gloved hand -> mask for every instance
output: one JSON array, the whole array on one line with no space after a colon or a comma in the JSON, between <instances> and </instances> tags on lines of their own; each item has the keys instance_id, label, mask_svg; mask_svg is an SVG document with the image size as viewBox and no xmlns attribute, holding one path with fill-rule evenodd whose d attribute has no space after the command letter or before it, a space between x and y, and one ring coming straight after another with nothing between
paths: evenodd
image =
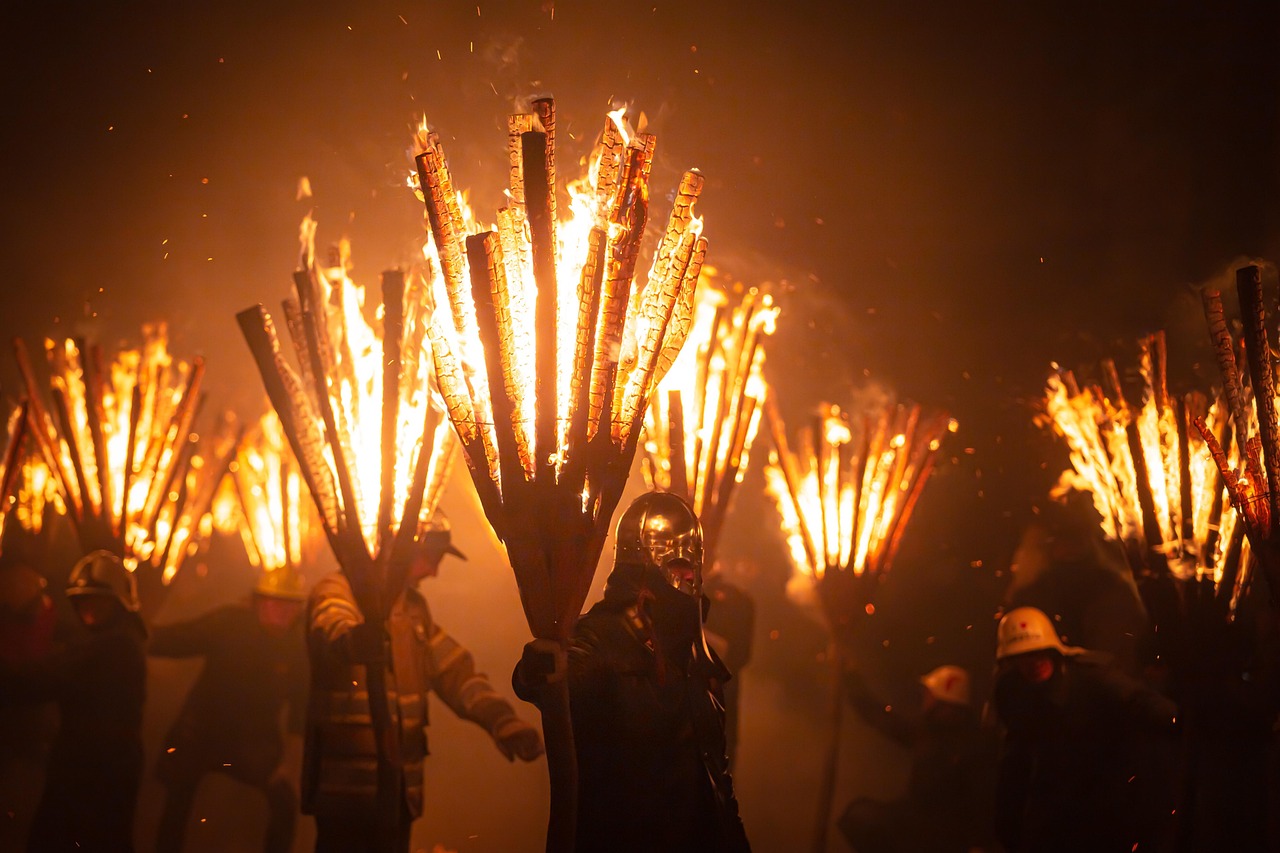
<instances>
[{"instance_id":1,"label":"gloved hand","mask_svg":"<svg viewBox=\"0 0 1280 853\"><path fill-rule=\"evenodd\" d=\"M544 749L540 732L518 717L511 717L496 728L493 735L499 749L510 762L516 758L529 763L544 754Z\"/></svg>"},{"instance_id":2,"label":"gloved hand","mask_svg":"<svg viewBox=\"0 0 1280 853\"><path fill-rule=\"evenodd\" d=\"M539 690L564 678L567 671L567 656L564 647L557 641L545 639L534 639L525 645L520 662L517 668L517 677L527 687L534 690Z\"/></svg>"}]
</instances>

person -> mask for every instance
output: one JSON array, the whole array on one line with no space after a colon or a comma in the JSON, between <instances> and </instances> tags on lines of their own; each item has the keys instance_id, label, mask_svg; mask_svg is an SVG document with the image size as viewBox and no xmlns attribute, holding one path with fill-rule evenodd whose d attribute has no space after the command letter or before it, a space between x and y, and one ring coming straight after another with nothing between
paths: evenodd
<instances>
[{"instance_id":1,"label":"person","mask_svg":"<svg viewBox=\"0 0 1280 853\"><path fill-rule=\"evenodd\" d=\"M41 778L47 763L49 748L57 731L57 711L52 702L15 704L0 703L0 799L5 805L6 820L0 821L0 850L19 849L26 838L30 821L36 810L41 792L31 781ZM0 668L35 664L51 652L65 626L59 626L53 601L47 590L46 579L20 555L15 560L13 551L5 550L0 568Z\"/></svg>"},{"instance_id":2,"label":"person","mask_svg":"<svg viewBox=\"0 0 1280 853\"><path fill-rule=\"evenodd\" d=\"M1177 708L1172 701L1085 650L1063 644L1047 614L1033 607L1019 607L1003 615L997 630L997 678L993 702L1003 733L997 796L997 832L1007 851L1098 851L1131 851L1137 842L1143 802L1142 777L1136 770L1138 735L1173 736L1178 728Z\"/></svg>"},{"instance_id":3,"label":"person","mask_svg":"<svg viewBox=\"0 0 1280 853\"><path fill-rule=\"evenodd\" d=\"M871 690L860 670L852 666L845 670L845 690L852 705L866 722L913 753L907 792L900 800L886 802L865 798L854 799L837 823L852 847L860 853L969 851L987 846L994 790L995 749L989 749L972 702L969 672L955 665L941 665L920 678L921 698L916 714L886 703Z\"/></svg>"},{"instance_id":4,"label":"person","mask_svg":"<svg viewBox=\"0 0 1280 853\"><path fill-rule=\"evenodd\" d=\"M32 663L43 658L52 650L57 620L52 599L46 591L46 581L38 571L23 562L0 567L0 665L15 666Z\"/></svg>"},{"instance_id":5,"label":"person","mask_svg":"<svg viewBox=\"0 0 1280 853\"><path fill-rule=\"evenodd\" d=\"M427 693L431 689L458 715L485 728L507 760L533 761L544 752L539 732L523 720L475 666L471 653L434 622L426 601L415 587L422 580L436 575L444 555L467 559L453 543L447 521L438 512L432 523L419 532L405 587L396 599L385 625L368 625L356 603L347 575L337 571L318 581L308 600L308 650L311 667L311 684L304 742L302 812L316 816L316 853L353 853L364 850L409 849L411 824L423 811L423 763L427 753ZM378 797L378 764L368 686L369 667L385 668L388 704L399 711L397 771L400 792L397 817L386 818Z\"/></svg>"},{"instance_id":6,"label":"person","mask_svg":"<svg viewBox=\"0 0 1280 853\"><path fill-rule=\"evenodd\" d=\"M268 853L292 850L298 800L294 786L283 771L284 740L280 725L281 713L287 709L288 730L300 735L307 688L305 646L300 617L306 600L301 577L289 567L263 573L250 602L223 606L188 621L154 627L149 654L169 658L204 657L204 665L164 743L156 768L167 792L154 848L160 853L175 853L183 848L188 822L200 782L208 773L222 773L263 793L269 809L264 848Z\"/></svg>"},{"instance_id":7,"label":"person","mask_svg":"<svg viewBox=\"0 0 1280 853\"><path fill-rule=\"evenodd\" d=\"M750 593L726 577L726 572L717 565L704 579L704 593L709 603L704 621L704 631L708 644L719 656L732 676L723 686L726 718L726 751L732 768L737 750L740 713L741 670L750 662L753 646L755 623L755 603Z\"/></svg>"},{"instance_id":8,"label":"person","mask_svg":"<svg viewBox=\"0 0 1280 853\"><path fill-rule=\"evenodd\" d=\"M739 853L750 849L735 797L726 756L722 686L730 674L705 641L703 632L702 537L698 518L686 502L671 493L650 492L631 504L617 523L615 562L602 599L577 621L567 653L536 640L529 644L512 677L518 696L539 704L551 680L567 676L578 769L576 850L583 852L698 851Z\"/></svg>"},{"instance_id":9,"label":"person","mask_svg":"<svg viewBox=\"0 0 1280 853\"><path fill-rule=\"evenodd\" d=\"M146 675L146 629L137 614L138 604L133 577L116 554L97 550L80 559L71 572L66 594L87 632L59 646L35 661L0 666L0 696L6 702L57 702L60 718L59 729L50 750L44 791L29 832L27 849L44 853L67 851L133 851L133 821L143 762L141 731Z\"/></svg>"}]
</instances>

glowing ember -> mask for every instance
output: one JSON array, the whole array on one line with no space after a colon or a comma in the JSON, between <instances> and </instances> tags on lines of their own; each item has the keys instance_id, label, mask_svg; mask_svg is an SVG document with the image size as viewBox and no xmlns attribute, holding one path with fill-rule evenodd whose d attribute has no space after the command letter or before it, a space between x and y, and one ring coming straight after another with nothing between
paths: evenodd
<instances>
[{"instance_id":1,"label":"glowing ember","mask_svg":"<svg viewBox=\"0 0 1280 853\"><path fill-rule=\"evenodd\" d=\"M776 501L796 568L819 585L835 572L866 578L888 571L915 504L931 471L944 435L958 426L943 414L924 418L919 407L902 405L887 408L875 417L851 418L834 405L824 405L815 424L802 432L799 453L793 453L788 446L784 426L770 405L766 410L775 444L766 472L769 491Z\"/></svg>"},{"instance_id":2,"label":"glowing ember","mask_svg":"<svg viewBox=\"0 0 1280 853\"><path fill-rule=\"evenodd\" d=\"M225 422L204 440L191 431L197 412L203 364L199 358L190 364L173 359L168 351L165 326L145 326L142 349L120 351L111 365L104 365L101 350L78 340L46 341L51 406L46 405L23 341L15 341L16 355L30 401L29 414L44 470L35 462L28 478L33 488L42 489L40 481L48 475L66 508L84 549L106 548L122 555L131 568L144 563L163 570L164 581L170 580L200 538L200 528L234 447L233 427Z\"/></svg>"},{"instance_id":3,"label":"glowing ember","mask_svg":"<svg viewBox=\"0 0 1280 853\"><path fill-rule=\"evenodd\" d=\"M1161 573L1167 569L1180 579L1209 579L1216 585L1227 579L1236 594L1247 579L1248 550L1209 445L1192 424L1199 418L1214 436L1231 447L1233 460L1237 458L1236 447L1230 442L1222 400L1210 405L1203 394L1191 393L1180 399L1169 395L1165 375L1165 348L1163 332L1142 339L1138 373L1143 378L1142 404L1135 408L1125 399L1114 362L1103 362L1104 387L1080 387L1071 371L1057 370L1048 380L1042 421L1068 442L1071 470L1064 471L1052 496L1062 498L1071 490L1090 491L1106 537L1128 544L1126 551L1137 573Z\"/></svg>"},{"instance_id":4,"label":"glowing ember","mask_svg":"<svg viewBox=\"0 0 1280 853\"><path fill-rule=\"evenodd\" d=\"M697 346L685 346L655 394L645 418L644 473L650 486L675 492L690 501L702 522L706 552L711 556L734 489L746 471L749 452L757 432L767 391L763 376L764 351L763 338L773 332L778 311L770 295L753 288L731 294L729 288L711 286L715 276L705 267L690 338Z\"/></svg>"},{"instance_id":5,"label":"glowing ember","mask_svg":"<svg viewBox=\"0 0 1280 853\"><path fill-rule=\"evenodd\" d=\"M703 182L698 172L686 172L646 282L634 282L649 211L649 177L656 138L633 132L621 111L611 114L583 179L568 185L568 217L558 217L555 164L555 112L551 100L535 101L533 114L512 116L509 123L510 178L509 205L498 213L496 230L470 234L438 136L420 135L418 178L441 271L439 299L449 304L452 323L438 316L430 328L437 374L487 517L507 547L534 635L563 640L582 606L613 510L625 483L650 393L674 362L691 324L695 287L707 244L693 207Z\"/></svg>"}]
</instances>

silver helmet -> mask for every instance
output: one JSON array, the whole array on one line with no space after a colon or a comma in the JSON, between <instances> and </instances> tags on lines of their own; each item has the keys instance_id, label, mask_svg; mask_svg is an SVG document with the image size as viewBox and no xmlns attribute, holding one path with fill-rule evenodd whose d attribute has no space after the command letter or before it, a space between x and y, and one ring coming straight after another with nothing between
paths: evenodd
<instances>
[{"instance_id":1,"label":"silver helmet","mask_svg":"<svg viewBox=\"0 0 1280 853\"><path fill-rule=\"evenodd\" d=\"M701 595L703 554L701 526L697 516L686 501L669 492L650 492L636 499L619 518L615 533L616 545L615 562L619 564L633 564L656 569L667 584L684 594L695 597Z\"/></svg>"}]
</instances>

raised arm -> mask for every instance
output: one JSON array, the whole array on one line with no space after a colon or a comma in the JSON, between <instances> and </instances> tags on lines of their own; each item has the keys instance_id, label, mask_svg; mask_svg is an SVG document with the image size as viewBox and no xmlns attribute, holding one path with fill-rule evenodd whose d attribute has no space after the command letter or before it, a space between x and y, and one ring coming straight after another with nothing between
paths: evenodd
<instances>
[{"instance_id":1,"label":"raised arm","mask_svg":"<svg viewBox=\"0 0 1280 853\"><path fill-rule=\"evenodd\" d=\"M178 658L207 655L226 629L230 608L222 607L188 620L152 627L147 654L160 657Z\"/></svg>"}]
</instances>

